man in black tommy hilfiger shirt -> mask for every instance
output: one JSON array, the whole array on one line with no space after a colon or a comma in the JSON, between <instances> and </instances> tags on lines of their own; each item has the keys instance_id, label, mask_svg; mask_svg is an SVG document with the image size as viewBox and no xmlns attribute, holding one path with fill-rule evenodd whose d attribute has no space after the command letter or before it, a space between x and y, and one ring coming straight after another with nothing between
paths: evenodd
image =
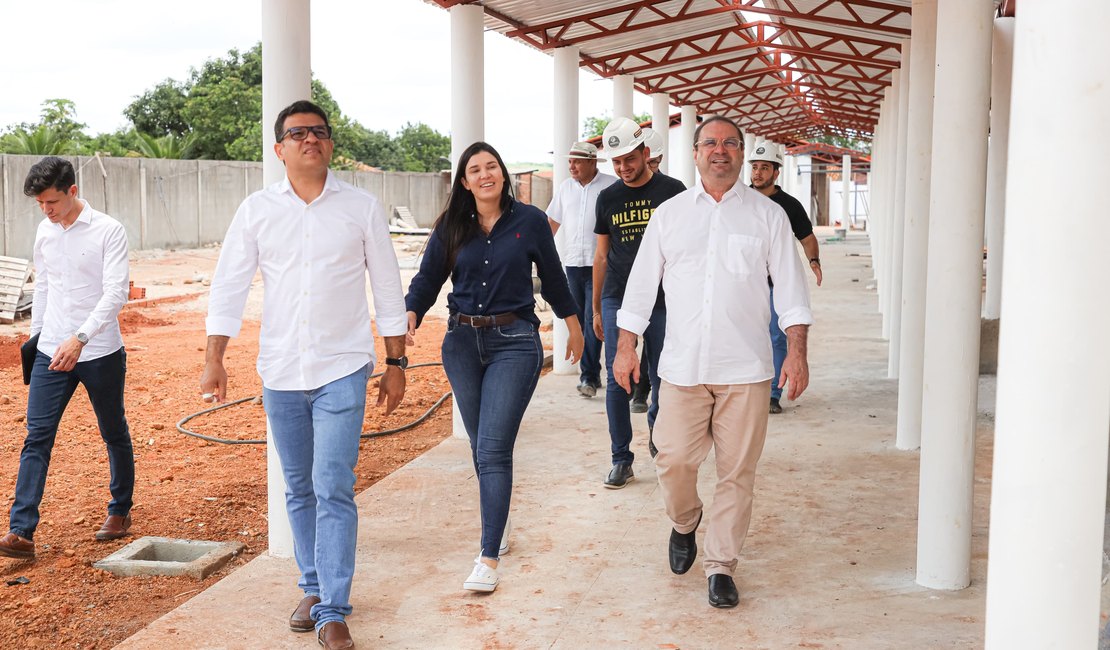
<instances>
[{"instance_id":1,"label":"man in black tommy hilfiger shirt","mask_svg":"<svg viewBox=\"0 0 1110 650\"><path fill-rule=\"evenodd\" d=\"M598 237L593 269L594 330L599 339L611 341L605 347L607 372L606 403L613 464L604 486L613 489L622 488L635 477L632 468L634 456L630 449L632 430L629 408L630 395L615 382L612 372L618 334L615 315L622 302L626 283L647 224L653 212L661 203L685 190L684 185L675 179L650 172L642 128L628 118L616 118L607 126L602 139L619 180L598 194L596 233ZM649 438L658 410L658 385L657 368L665 331L665 307L661 289L649 327L643 334L649 357L649 373L652 389L652 402L648 411L649 449L654 449Z\"/></svg>"}]
</instances>

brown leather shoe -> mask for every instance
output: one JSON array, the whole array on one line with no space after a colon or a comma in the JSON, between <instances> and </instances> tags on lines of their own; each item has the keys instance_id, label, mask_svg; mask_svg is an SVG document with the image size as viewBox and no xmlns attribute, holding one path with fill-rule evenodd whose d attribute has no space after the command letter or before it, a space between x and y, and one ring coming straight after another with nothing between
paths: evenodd
<instances>
[{"instance_id":1,"label":"brown leather shoe","mask_svg":"<svg viewBox=\"0 0 1110 650\"><path fill-rule=\"evenodd\" d=\"M0 555L16 558L31 559L35 558L35 546L33 542L11 532L9 532L0 538Z\"/></svg>"},{"instance_id":2,"label":"brown leather shoe","mask_svg":"<svg viewBox=\"0 0 1110 650\"><path fill-rule=\"evenodd\" d=\"M354 648L355 646L346 623L342 622L331 621L325 624L319 631L318 636L318 640L321 646L328 650L349 650Z\"/></svg>"},{"instance_id":3,"label":"brown leather shoe","mask_svg":"<svg viewBox=\"0 0 1110 650\"><path fill-rule=\"evenodd\" d=\"M96 532L95 538L100 541L105 541L117 539L125 536L130 528L132 521L130 515L123 516L117 515L108 515L100 530Z\"/></svg>"},{"instance_id":4,"label":"brown leather shoe","mask_svg":"<svg viewBox=\"0 0 1110 650\"><path fill-rule=\"evenodd\" d=\"M316 596L306 596L302 600L289 619L289 626L292 631L297 632L309 632L313 631L315 627L315 623L310 614L312 606L321 602L320 598Z\"/></svg>"}]
</instances>

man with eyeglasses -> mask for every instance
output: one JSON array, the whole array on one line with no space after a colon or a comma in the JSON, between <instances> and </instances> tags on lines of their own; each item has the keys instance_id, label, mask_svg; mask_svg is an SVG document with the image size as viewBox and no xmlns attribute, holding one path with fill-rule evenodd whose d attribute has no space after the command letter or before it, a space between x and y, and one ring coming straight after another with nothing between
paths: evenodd
<instances>
[{"instance_id":1,"label":"man with eyeglasses","mask_svg":"<svg viewBox=\"0 0 1110 650\"><path fill-rule=\"evenodd\" d=\"M751 186L783 208L788 217L793 234L803 249L818 286L822 283L822 272L819 255L819 245L808 216L802 204L776 184L783 161L782 154L777 144L768 142L755 147L748 160L751 165ZM778 317L774 303L773 285L771 291L771 318L769 327L772 344L774 375L772 379L769 413L774 414L782 413L781 399L782 387L778 385L782 366L787 352L787 342L785 334L779 326Z\"/></svg>"},{"instance_id":2,"label":"man with eyeglasses","mask_svg":"<svg viewBox=\"0 0 1110 650\"><path fill-rule=\"evenodd\" d=\"M243 311L256 270L261 270L264 290L263 315L257 367L264 384L263 401L286 484L286 501L303 596L288 622L294 632L315 632L324 648L354 648L354 643L345 621L352 609L349 599L355 563L357 512L354 500L355 469L364 419L368 380L377 360L364 281L369 272L379 334L384 338L387 357L376 403L389 415L405 395L405 337L407 321L398 265L382 206L375 197L336 178L328 169L334 147L326 113L310 101L297 101L281 111L275 121L275 151L286 167L286 179L249 196L240 206L228 230L211 287L207 324L208 344L200 387L204 401L225 402L228 378L222 361L229 338L239 334Z\"/></svg>"},{"instance_id":3,"label":"man with eyeglasses","mask_svg":"<svg viewBox=\"0 0 1110 650\"><path fill-rule=\"evenodd\" d=\"M694 156L702 181L658 208L647 227L616 318L620 330L613 375L626 391L638 377L639 366L635 351L636 337L652 325L660 282L665 290L669 320L659 368L661 410L656 426L656 467L665 507L672 524L667 557L673 574L684 574L693 566L697 551L695 533L704 515L707 522L703 567L708 580L708 601L714 608L734 608L740 600L733 576L750 522L756 466L766 438L772 359L767 327L770 315L768 275L774 280L781 324L788 337L788 353L782 372L792 400L808 387L807 336L812 319L806 282L785 212L775 203L739 180L743 162L742 136L737 124L717 115L704 121L696 130ZM712 506L706 513L697 491L698 470L712 448L715 453L717 482Z\"/></svg>"},{"instance_id":4,"label":"man with eyeglasses","mask_svg":"<svg viewBox=\"0 0 1110 650\"><path fill-rule=\"evenodd\" d=\"M650 171L644 132L637 123L621 116L611 121L604 131L602 140L619 180L602 191L597 199L595 232L598 238L593 267L593 327L598 339L610 341L605 346L607 372L606 407L611 443L612 466L603 486L610 489L620 489L635 478L632 466L634 455L630 448L632 436L629 396L615 381L612 372L617 331L616 314L624 295L625 285L646 227L656 208L685 189L681 181ZM651 437L658 410L658 357L662 347L666 316L662 292L658 293L651 327L642 332L649 357L649 375L652 387L652 403L648 410L649 452L655 456Z\"/></svg>"}]
</instances>

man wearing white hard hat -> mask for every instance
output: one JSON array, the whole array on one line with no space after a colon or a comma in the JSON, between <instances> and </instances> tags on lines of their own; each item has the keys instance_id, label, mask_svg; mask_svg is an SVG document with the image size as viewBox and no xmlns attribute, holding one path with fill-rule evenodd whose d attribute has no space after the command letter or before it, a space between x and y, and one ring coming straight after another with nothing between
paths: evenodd
<instances>
[{"instance_id":1,"label":"man wearing white hard hat","mask_svg":"<svg viewBox=\"0 0 1110 650\"><path fill-rule=\"evenodd\" d=\"M634 387L630 409L631 413L645 413L649 411L648 398L651 391L650 374L648 363L650 354L644 345L641 354L641 377ZM664 134L649 127L643 127L644 142L648 156L648 166L654 175L662 174L660 167L665 151L665 138ZM654 445L649 448L654 451Z\"/></svg>"},{"instance_id":2,"label":"man wearing white hard hat","mask_svg":"<svg viewBox=\"0 0 1110 650\"><path fill-rule=\"evenodd\" d=\"M578 320L583 324L584 349L580 365L580 381L576 391L583 397L592 398L601 387L600 376L600 359L601 343L588 324L592 321L593 263L597 240L594 230L596 219L596 203L599 193L617 180L614 176L598 172L597 163L605 160L598 157L597 148L588 142L575 142L567 155L570 175L556 190L547 212L553 235L563 226L564 232L561 255L570 288L578 306Z\"/></svg>"},{"instance_id":3,"label":"man wearing white hard hat","mask_svg":"<svg viewBox=\"0 0 1110 650\"><path fill-rule=\"evenodd\" d=\"M776 184L783 161L779 145L768 142L755 147L748 160L752 167L751 187L768 197L784 209L789 219L793 234L803 248L818 286L823 282L819 256L819 245L808 216L802 204ZM782 412L781 400L782 388L779 384L782 366L787 354L787 339L778 322L778 315L774 306L774 294L772 285L770 330L775 375L772 384L769 412L775 415Z\"/></svg>"},{"instance_id":4,"label":"man wearing white hard hat","mask_svg":"<svg viewBox=\"0 0 1110 650\"><path fill-rule=\"evenodd\" d=\"M643 129L629 118L619 117L610 122L603 133L602 142L620 180L602 191L597 199L596 222L597 245L593 268L593 327L599 339L612 341L605 348L607 372L606 406L611 442L612 467L604 483L605 488L620 489L635 477L632 467L634 455L631 450L632 430L628 393L617 384L612 371L617 336L616 315L624 296L625 286L647 225L656 207L686 189L680 181L660 174L653 174L647 163L649 154L644 143ZM655 450L650 438L658 411L658 358L662 349L666 316L663 294L659 289L652 317L652 323L643 333L645 348L648 352L653 399L647 415L649 434L649 450Z\"/></svg>"}]
</instances>

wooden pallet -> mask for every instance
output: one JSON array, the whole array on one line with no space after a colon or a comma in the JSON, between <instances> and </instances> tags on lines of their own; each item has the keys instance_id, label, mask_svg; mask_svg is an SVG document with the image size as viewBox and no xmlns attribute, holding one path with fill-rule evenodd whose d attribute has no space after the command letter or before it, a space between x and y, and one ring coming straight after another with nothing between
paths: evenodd
<instances>
[{"instance_id":1,"label":"wooden pallet","mask_svg":"<svg viewBox=\"0 0 1110 650\"><path fill-rule=\"evenodd\" d=\"M0 256L0 323L13 323L20 307L20 301L24 288L32 273L32 265L30 260L10 257Z\"/></svg>"}]
</instances>

